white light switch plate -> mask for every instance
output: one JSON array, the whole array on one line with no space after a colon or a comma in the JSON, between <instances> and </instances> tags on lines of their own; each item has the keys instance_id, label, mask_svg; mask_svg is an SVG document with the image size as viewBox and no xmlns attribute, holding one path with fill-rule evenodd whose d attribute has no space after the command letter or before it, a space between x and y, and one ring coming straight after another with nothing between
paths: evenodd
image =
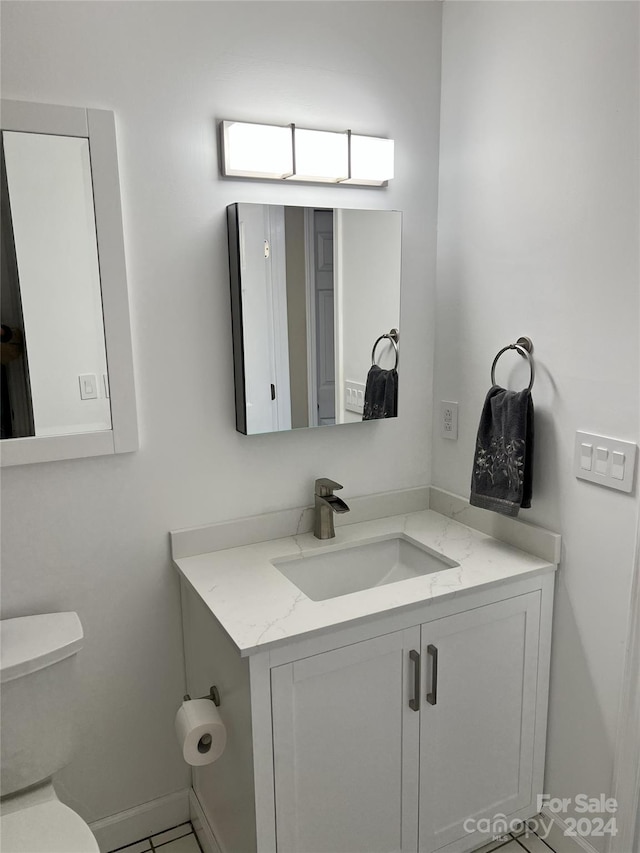
<instances>
[{"instance_id":1,"label":"white light switch plate","mask_svg":"<svg viewBox=\"0 0 640 853\"><path fill-rule=\"evenodd\" d=\"M363 383L347 380L345 380L344 391L345 409L356 413L363 414L363 410L365 386Z\"/></svg>"},{"instance_id":2,"label":"white light switch plate","mask_svg":"<svg viewBox=\"0 0 640 853\"><path fill-rule=\"evenodd\" d=\"M637 449L637 444L608 437L577 431L576 435L574 461L574 472L577 477L611 488L627 492L632 492Z\"/></svg>"},{"instance_id":3,"label":"white light switch plate","mask_svg":"<svg viewBox=\"0 0 640 853\"><path fill-rule=\"evenodd\" d=\"M82 400L97 399L98 397L97 379L95 374L84 374L79 376L80 396Z\"/></svg>"}]
</instances>

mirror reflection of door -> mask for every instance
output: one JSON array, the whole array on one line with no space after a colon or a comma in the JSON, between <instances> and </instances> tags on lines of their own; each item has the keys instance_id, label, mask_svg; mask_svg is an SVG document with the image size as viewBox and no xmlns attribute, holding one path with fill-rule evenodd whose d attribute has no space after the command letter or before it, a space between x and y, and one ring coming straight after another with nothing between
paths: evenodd
<instances>
[{"instance_id":1,"label":"mirror reflection of door","mask_svg":"<svg viewBox=\"0 0 640 853\"><path fill-rule=\"evenodd\" d=\"M247 429L251 434L291 429L291 407L290 403L285 256L284 207L240 204L238 208L238 221L244 326Z\"/></svg>"},{"instance_id":2,"label":"mirror reflection of door","mask_svg":"<svg viewBox=\"0 0 640 853\"><path fill-rule=\"evenodd\" d=\"M308 296L307 303L311 315L309 325L311 332L308 342L308 363L310 367L312 392L309 396L309 419L311 425L326 425L335 424L335 393L334 304L333 210L309 209L307 213L307 240L306 249L310 279L307 283Z\"/></svg>"}]
</instances>

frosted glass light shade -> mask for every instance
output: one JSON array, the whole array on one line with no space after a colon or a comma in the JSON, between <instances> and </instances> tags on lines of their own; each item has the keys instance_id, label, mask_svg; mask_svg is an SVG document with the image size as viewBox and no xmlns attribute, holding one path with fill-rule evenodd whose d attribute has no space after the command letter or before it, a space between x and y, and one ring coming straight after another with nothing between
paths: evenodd
<instances>
[{"instance_id":1,"label":"frosted glass light shade","mask_svg":"<svg viewBox=\"0 0 640 853\"><path fill-rule=\"evenodd\" d=\"M351 134L351 171L349 183L375 185L380 185L394 178L394 139L389 139L356 135Z\"/></svg>"},{"instance_id":2,"label":"frosted glass light shade","mask_svg":"<svg viewBox=\"0 0 640 853\"><path fill-rule=\"evenodd\" d=\"M295 146L295 173L292 180L338 182L348 177L348 137L346 133L339 133L295 128L294 134Z\"/></svg>"},{"instance_id":3,"label":"frosted glass light shade","mask_svg":"<svg viewBox=\"0 0 640 853\"><path fill-rule=\"evenodd\" d=\"M279 179L291 174L293 170L292 130L288 127L227 121L222 121L224 154L223 159L224 174L230 176Z\"/></svg>"}]
</instances>

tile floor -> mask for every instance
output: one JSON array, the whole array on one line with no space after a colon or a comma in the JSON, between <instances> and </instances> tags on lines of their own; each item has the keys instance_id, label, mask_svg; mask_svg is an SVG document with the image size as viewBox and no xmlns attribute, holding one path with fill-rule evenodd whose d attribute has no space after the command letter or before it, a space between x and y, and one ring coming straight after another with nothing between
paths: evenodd
<instances>
[{"instance_id":1,"label":"tile floor","mask_svg":"<svg viewBox=\"0 0 640 853\"><path fill-rule=\"evenodd\" d=\"M191 823L186 822L163 832L121 848L117 848L117 853L152 853L156 851L160 853L202 853Z\"/></svg>"},{"instance_id":2,"label":"tile floor","mask_svg":"<svg viewBox=\"0 0 640 853\"><path fill-rule=\"evenodd\" d=\"M141 840L131 845L119 848L111 853L161 853L202 853L190 821L186 822L147 839ZM499 840L493 841L475 851L475 853L493 853L498 850L502 853L554 853L553 849L542 839L531 831L517 835L509 835Z\"/></svg>"},{"instance_id":3,"label":"tile floor","mask_svg":"<svg viewBox=\"0 0 640 853\"><path fill-rule=\"evenodd\" d=\"M511 834L499 840L493 841L474 851L474 853L494 853L494 851L499 851L499 853L555 853L552 847L544 840L530 830L516 834Z\"/></svg>"}]
</instances>

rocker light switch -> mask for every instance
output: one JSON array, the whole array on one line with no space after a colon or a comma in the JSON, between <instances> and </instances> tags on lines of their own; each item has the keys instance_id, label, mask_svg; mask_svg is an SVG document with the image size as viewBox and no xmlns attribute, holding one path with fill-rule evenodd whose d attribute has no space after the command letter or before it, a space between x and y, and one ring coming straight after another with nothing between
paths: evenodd
<instances>
[{"instance_id":1,"label":"rocker light switch","mask_svg":"<svg viewBox=\"0 0 640 853\"><path fill-rule=\"evenodd\" d=\"M600 474L604 476L607 472L607 463L609 454L607 448L598 446L596 449L596 456L595 469L596 473Z\"/></svg>"},{"instance_id":2,"label":"rocker light switch","mask_svg":"<svg viewBox=\"0 0 640 853\"><path fill-rule=\"evenodd\" d=\"M637 447L635 443L578 431L575 440L574 473L578 478L586 480L614 489L626 492L632 492Z\"/></svg>"},{"instance_id":3,"label":"rocker light switch","mask_svg":"<svg viewBox=\"0 0 640 853\"><path fill-rule=\"evenodd\" d=\"M580 465L581 469L590 471L592 469L592 465L593 445L586 443L582 443L580 447Z\"/></svg>"},{"instance_id":4,"label":"rocker light switch","mask_svg":"<svg viewBox=\"0 0 640 853\"><path fill-rule=\"evenodd\" d=\"M612 478L619 480L624 480L625 454L621 452L614 451L612 455L612 463L611 474Z\"/></svg>"},{"instance_id":5,"label":"rocker light switch","mask_svg":"<svg viewBox=\"0 0 640 853\"><path fill-rule=\"evenodd\" d=\"M98 395L97 383L95 374L86 374L82 375L79 375L80 395L82 400L97 399Z\"/></svg>"}]
</instances>

